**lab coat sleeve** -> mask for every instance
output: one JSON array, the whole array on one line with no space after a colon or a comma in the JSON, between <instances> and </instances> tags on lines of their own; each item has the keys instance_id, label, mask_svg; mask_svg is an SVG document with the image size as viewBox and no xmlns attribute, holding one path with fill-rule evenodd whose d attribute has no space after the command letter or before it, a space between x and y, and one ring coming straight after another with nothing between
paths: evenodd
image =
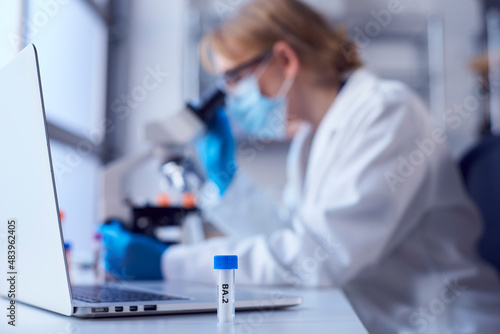
<instances>
[{"instance_id":1,"label":"lab coat sleeve","mask_svg":"<svg viewBox=\"0 0 500 334\"><path fill-rule=\"evenodd\" d=\"M201 197L200 206L207 220L211 222L214 226L226 235L231 236L247 236L259 234L266 234L268 235L286 223L286 219L278 204L273 201L267 194L257 187L251 179L243 171L238 171L224 195L220 197L217 192L209 182L201 193Z\"/></svg>"},{"instance_id":2,"label":"lab coat sleeve","mask_svg":"<svg viewBox=\"0 0 500 334\"><path fill-rule=\"evenodd\" d=\"M322 168L315 169L316 180L307 185L316 190L307 200L293 217L293 223L288 227L283 227L268 235L256 235L244 238L218 238L192 246L179 245L172 247L163 254L163 274L166 279L178 279L208 282L216 282L216 272L213 268L213 255L235 254L239 256L238 282L242 284L286 284L312 286L341 286L353 278L365 268L374 265L399 242L393 238L397 230L411 231L410 222L423 213L419 211L424 199L422 189L432 156L425 157L420 165L412 170L396 187L391 187L387 175L399 176L400 157L408 157L417 147L413 141L426 138L428 125L423 117L418 103L399 102L375 103L356 124L356 129L344 129L335 134L346 142L335 143L345 148L339 156L324 154Z\"/></svg>"}]
</instances>

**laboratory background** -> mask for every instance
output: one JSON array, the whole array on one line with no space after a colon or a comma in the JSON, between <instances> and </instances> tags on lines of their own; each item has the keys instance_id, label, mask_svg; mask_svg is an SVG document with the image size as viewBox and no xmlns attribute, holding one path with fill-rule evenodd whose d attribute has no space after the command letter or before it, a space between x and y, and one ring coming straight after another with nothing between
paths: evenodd
<instances>
[{"instance_id":1,"label":"laboratory background","mask_svg":"<svg viewBox=\"0 0 500 334\"><path fill-rule=\"evenodd\" d=\"M195 220L188 231L175 225L187 216L184 211L169 222L147 209L177 207L190 211L196 206L196 199L176 188L178 173L191 172L188 178L203 179L189 148L165 145L167 131L163 126L170 118L182 112L188 103L196 104L214 84L216 78L202 68L199 50L200 39L246 2L242 0L2 0L0 4L0 68L31 42L37 46L54 169L64 237L72 269L91 266L95 262L96 227L108 219L115 218L131 221L144 231L160 239L176 239L193 243L211 233L209 222L198 225ZM435 125L447 131L449 149L455 161L459 164L466 154L485 137L500 132L500 2L491 0L306 0L325 15L334 26L342 28L356 43L365 66L380 77L404 82L422 98ZM281 200L289 141L256 140L235 128L240 167L278 204Z\"/></svg>"}]
</instances>

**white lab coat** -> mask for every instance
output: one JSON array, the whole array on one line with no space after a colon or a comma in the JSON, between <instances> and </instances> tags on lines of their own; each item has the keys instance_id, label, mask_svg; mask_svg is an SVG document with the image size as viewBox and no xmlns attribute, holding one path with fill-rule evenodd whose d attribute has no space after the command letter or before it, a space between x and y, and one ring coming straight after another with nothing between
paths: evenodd
<instances>
[{"instance_id":1,"label":"white lab coat","mask_svg":"<svg viewBox=\"0 0 500 334\"><path fill-rule=\"evenodd\" d=\"M432 126L425 105L404 85L394 81L381 80L363 68L353 72L315 132L305 124L293 140L288 157L287 172L288 180L284 194L285 210L280 210L243 175L238 174L223 198L205 207L208 216L228 237L213 239L194 246L172 246L162 257L162 270L165 278L209 282L216 282L216 272L213 268L213 256L219 254L235 254L239 256L238 284L290 284L294 286L327 286L343 288L368 330L374 333L473 333L487 325L498 329L500 295L496 273L477 258L473 245L481 232L481 223L477 211L466 195L457 169L448 152L443 132Z\"/></svg>"}]
</instances>

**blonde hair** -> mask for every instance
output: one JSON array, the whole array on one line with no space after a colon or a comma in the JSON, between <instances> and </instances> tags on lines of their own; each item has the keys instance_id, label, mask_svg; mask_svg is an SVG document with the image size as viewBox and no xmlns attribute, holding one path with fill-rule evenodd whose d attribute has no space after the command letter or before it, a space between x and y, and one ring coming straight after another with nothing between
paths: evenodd
<instances>
[{"instance_id":1,"label":"blonde hair","mask_svg":"<svg viewBox=\"0 0 500 334\"><path fill-rule=\"evenodd\" d=\"M286 41L297 54L303 66L318 73L321 83L336 84L340 81L342 75L361 66L356 45L346 37L343 31L334 29L324 17L302 2L297 0L254 0L244 6L232 17L203 38L200 46L203 65L208 69L213 69L211 55L214 50L226 58L236 61L241 64L271 49L277 41Z\"/></svg>"}]
</instances>

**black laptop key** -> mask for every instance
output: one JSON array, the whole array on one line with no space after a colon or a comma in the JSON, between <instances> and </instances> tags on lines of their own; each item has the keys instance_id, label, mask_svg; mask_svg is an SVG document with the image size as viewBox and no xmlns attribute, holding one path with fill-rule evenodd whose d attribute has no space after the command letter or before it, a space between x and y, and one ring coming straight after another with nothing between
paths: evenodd
<instances>
[{"instance_id":1,"label":"black laptop key","mask_svg":"<svg viewBox=\"0 0 500 334\"><path fill-rule=\"evenodd\" d=\"M81 300L82 301L95 303L114 302L148 301L151 300L180 300L185 299L179 297L145 292L128 290L117 288L98 286L76 286L72 287L73 299Z\"/></svg>"}]
</instances>

